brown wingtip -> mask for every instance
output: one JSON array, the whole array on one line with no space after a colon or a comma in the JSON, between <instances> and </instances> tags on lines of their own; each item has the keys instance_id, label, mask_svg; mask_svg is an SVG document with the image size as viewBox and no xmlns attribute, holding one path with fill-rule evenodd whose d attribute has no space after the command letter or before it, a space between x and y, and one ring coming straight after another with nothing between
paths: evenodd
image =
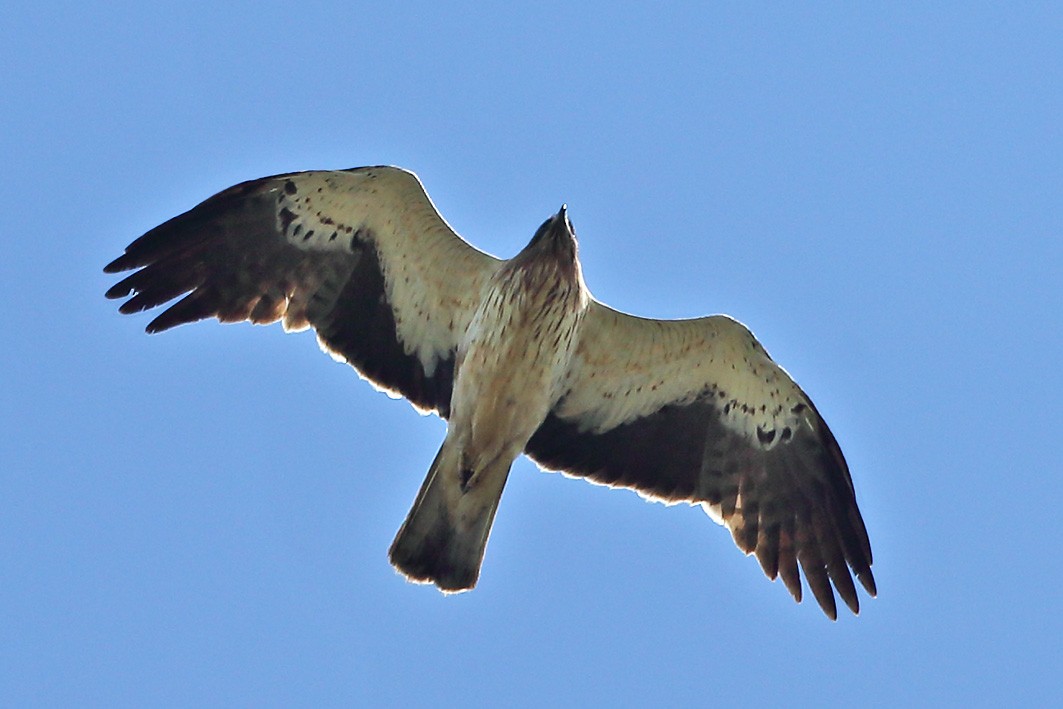
<instances>
[{"instance_id":1,"label":"brown wingtip","mask_svg":"<svg viewBox=\"0 0 1063 709\"><path fill-rule=\"evenodd\" d=\"M870 597L875 598L877 597L877 585L869 567L866 571L858 573L857 577L863 587Z\"/></svg>"},{"instance_id":2,"label":"brown wingtip","mask_svg":"<svg viewBox=\"0 0 1063 709\"><path fill-rule=\"evenodd\" d=\"M810 584L817 601L824 614L833 621L837 621L837 609L835 596L828 583L825 587Z\"/></svg>"},{"instance_id":3,"label":"brown wingtip","mask_svg":"<svg viewBox=\"0 0 1063 709\"><path fill-rule=\"evenodd\" d=\"M105 292L105 297L108 299L119 299L128 296L132 291L132 287L126 284L125 281L121 281L110 288Z\"/></svg>"}]
</instances>

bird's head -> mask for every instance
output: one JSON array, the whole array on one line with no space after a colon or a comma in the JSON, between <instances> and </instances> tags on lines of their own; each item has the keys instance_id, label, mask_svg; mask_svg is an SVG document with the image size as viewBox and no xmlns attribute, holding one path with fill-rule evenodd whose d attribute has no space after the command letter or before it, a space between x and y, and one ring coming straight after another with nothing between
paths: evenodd
<instances>
[{"instance_id":1,"label":"bird's head","mask_svg":"<svg viewBox=\"0 0 1063 709\"><path fill-rule=\"evenodd\" d=\"M564 281L574 284L582 291L586 290L578 257L578 247L574 230L567 216L567 207L563 204L558 213L552 216L541 225L525 248L508 262L507 270L522 273L527 277L552 280L559 277Z\"/></svg>"},{"instance_id":2,"label":"bird's head","mask_svg":"<svg viewBox=\"0 0 1063 709\"><path fill-rule=\"evenodd\" d=\"M562 205L558 213L550 217L541 225L525 248L524 252L534 252L540 255L550 254L573 261L577 259L577 241L573 227L567 216L567 205Z\"/></svg>"}]
</instances>

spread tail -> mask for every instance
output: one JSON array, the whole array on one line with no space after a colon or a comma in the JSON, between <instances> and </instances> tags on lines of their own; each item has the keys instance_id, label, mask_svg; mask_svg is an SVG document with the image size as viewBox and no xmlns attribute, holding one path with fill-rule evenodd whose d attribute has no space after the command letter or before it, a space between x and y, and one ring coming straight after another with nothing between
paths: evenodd
<instances>
[{"instance_id":1,"label":"spread tail","mask_svg":"<svg viewBox=\"0 0 1063 709\"><path fill-rule=\"evenodd\" d=\"M473 588L477 581L490 530L512 461L506 460L494 463L479 471L463 469L461 451L447 439L436 456L411 510L391 546L389 556L391 563L411 581L434 584L445 592L458 592Z\"/></svg>"}]
</instances>

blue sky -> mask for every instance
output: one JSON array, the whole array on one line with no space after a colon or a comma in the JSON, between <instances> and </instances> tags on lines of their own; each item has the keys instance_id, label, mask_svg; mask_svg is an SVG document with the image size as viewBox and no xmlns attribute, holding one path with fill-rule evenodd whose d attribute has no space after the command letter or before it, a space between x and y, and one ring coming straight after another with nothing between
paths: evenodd
<instances>
[{"instance_id":1,"label":"blue sky","mask_svg":"<svg viewBox=\"0 0 1063 709\"><path fill-rule=\"evenodd\" d=\"M1058 696L1063 581L1059 410L1063 272L1063 12L1051 4L938 3L935 9L837 3L764 8L738 3L621 8L612 3L546 3L502 9L457 3L39 3L0 9L0 151L4 166L0 367L0 703L11 705L413 704L622 704L967 702L1002 705ZM275 172L385 163L414 169L449 222L478 247L508 257L565 201L579 233L586 280L599 300L644 315L676 318L724 311L747 323L817 403L847 454L873 547L880 598L831 624L810 600L798 606L697 509L657 505L517 463L503 498L478 589L454 598L401 581L385 555L444 433L444 425L382 395L319 352L311 335L205 322L149 338L145 317L118 316L102 269L132 238L230 184Z\"/></svg>"}]
</instances>

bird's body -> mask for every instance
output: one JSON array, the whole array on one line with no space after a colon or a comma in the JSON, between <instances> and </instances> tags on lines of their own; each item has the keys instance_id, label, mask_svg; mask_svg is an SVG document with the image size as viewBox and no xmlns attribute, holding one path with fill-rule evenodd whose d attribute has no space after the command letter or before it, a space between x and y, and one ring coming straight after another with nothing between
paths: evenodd
<instances>
[{"instance_id":1,"label":"bird's body","mask_svg":"<svg viewBox=\"0 0 1063 709\"><path fill-rule=\"evenodd\" d=\"M142 236L105 270L139 269L107 291L110 298L130 296L121 312L140 312L187 293L148 325L149 333L211 316L223 321L282 322L288 331L314 327L322 347L375 384L449 420L447 435L389 555L396 567L412 580L432 582L445 591L466 590L476 583L492 521L513 460L524 452L543 466L607 485L634 488L650 499L698 504L729 529L741 550L755 554L769 578L780 576L796 599L801 600L800 566L825 613L836 616L832 584L855 613L859 606L849 568L874 596L870 548L847 467L837 443L809 399L744 326L723 315L676 321L650 320L620 313L594 300L584 286L575 236L564 209L544 223L524 250L505 262L469 247L438 215L415 175L394 167L282 174L233 186Z\"/></svg>"},{"instance_id":2,"label":"bird's body","mask_svg":"<svg viewBox=\"0 0 1063 709\"><path fill-rule=\"evenodd\" d=\"M561 394L560 387L568 369L578 325L591 300L581 277L564 210L544 224L541 236L495 273L460 346L451 406L450 428L460 433L469 465L475 468L503 455L511 460L520 454Z\"/></svg>"},{"instance_id":3,"label":"bird's body","mask_svg":"<svg viewBox=\"0 0 1063 709\"><path fill-rule=\"evenodd\" d=\"M389 556L398 569L414 580L435 582L445 592L471 588L476 582L489 531L510 467L562 394L561 386L568 368L579 324L590 301L581 274L564 209L546 222L526 249L505 264L492 278L458 349L447 436L412 509L392 546Z\"/></svg>"}]
</instances>

